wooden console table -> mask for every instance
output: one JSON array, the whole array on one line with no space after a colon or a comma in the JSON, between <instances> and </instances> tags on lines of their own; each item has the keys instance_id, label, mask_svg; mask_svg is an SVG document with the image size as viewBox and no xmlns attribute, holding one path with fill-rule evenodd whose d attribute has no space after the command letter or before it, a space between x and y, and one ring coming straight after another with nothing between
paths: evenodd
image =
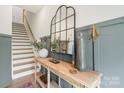
<instances>
[{"instance_id":1,"label":"wooden console table","mask_svg":"<svg viewBox=\"0 0 124 93\"><path fill-rule=\"evenodd\" d=\"M55 64L49 61L51 59L49 58L42 58L36 57L35 60L36 66L34 67L37 67L37 63L38 63L44 67L47 68L47 79L48 83L47 86L49 89L50 85L50 72L54 73L55 74L59 77L59 81L60 79L61 78L69 83L75 87L80 88L95 88L100 86L101 78L102 75L99 73L95 71L82 72L76 71L78 72L74 74L70 73L70 71L68 70L73 69L75 68L72 65L72 64L62 61L59 62L61 63ZM38 74L35 74L35 77L37 77L36 75ZM58 85L61 87L61 84ZM36 68L35 72L37 70ZM59 82L60 84L60 81Z\"/></svg>"}]
</instances>

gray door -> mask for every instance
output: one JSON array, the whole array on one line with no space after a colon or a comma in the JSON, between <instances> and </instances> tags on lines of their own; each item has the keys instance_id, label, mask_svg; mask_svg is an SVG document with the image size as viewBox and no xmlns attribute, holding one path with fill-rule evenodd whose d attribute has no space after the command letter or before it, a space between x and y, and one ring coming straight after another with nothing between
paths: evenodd
<instances>
[{"instance_id":1,"label":"gray door","mask_svg":"<svg viewBox=\"0 0 124 93\"><path fill-rule=\"evenodd\" d=\"M11 81L11 37L9 36L5 36L7 35L0 34L0 87L6 87Z\"/></svg>"},{"instance_id":2,"label":"gray door","mask_svg":"<svg viewBox=\"0 0 124 93\"><path fill-rule=\"evenodd\" d=\"M103 75L101 87L124 87L124 17L122 18L120 18L112 20L97 24L96 26L97 30L98 31L100 35L97 39L95 43L95 69L100 72L104 74Z\"/></svg>"}]
</instances>

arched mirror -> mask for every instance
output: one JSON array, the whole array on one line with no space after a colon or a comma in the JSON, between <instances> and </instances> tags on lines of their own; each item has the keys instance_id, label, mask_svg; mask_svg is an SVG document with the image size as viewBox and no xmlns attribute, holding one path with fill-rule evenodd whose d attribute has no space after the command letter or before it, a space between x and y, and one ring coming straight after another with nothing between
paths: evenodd
<instances>
[{"instance_id":1,"label":"arched mirror","mask_svg":"<svg viewBox=\"0 0 124 93\"><path fill-rule=\"evenodd\" d=\"M59 7L56 12L54 17L52 18L51 25L50 35L51 39L51 50L49 51L53 52L60 53L64 54L73 55L74 60L75 59L75 55L74 55L76 51L75 42L75 24L76 26L75 21L75 11L73 7L69 6L67 6L63 5Z\"/></svg>"}]
</instances>

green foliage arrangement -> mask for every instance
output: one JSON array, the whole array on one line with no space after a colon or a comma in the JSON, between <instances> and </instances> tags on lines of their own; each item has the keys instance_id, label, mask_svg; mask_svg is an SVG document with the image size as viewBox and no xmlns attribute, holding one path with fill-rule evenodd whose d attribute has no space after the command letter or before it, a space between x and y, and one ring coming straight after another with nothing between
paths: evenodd
<instances>
[{"instance_id":1,"label":"green foliage arrangement","mask_svg":"<svg viewBox=\"0 0 124 93\"><path fill-rule=\"evenodd\" d=\"M56 51L59 47L59 41L55 40L57 41L52 42L51 47L53 51Z\"/></svg>"},{"instance_id":2,"label":"green foliage arrangement","mask_svg":"<svg viewBox=\"0 0 124 93\"><path fill-rule=\"evenodd\" d=\"M31 43L35 48L39 50L43 48L46 48L46 44L44 42L40 42L34 41L36 42Z\"/></svg>"}]
</instances>

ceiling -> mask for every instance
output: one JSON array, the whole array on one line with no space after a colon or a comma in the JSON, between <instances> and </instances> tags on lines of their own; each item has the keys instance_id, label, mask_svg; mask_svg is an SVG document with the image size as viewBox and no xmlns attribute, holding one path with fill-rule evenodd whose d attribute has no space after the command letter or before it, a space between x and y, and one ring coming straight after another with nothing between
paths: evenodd
<instances>
[{"instance_id":1,"label":"ceiling","mask_svg":"<svg viewBox=\"0 0 124 93\"><path fill-rule=\"evenodd\" d=\"M43 5L16 5L16 6L27 10L33 13L37 13L39 10L43 8Z\"/></svg>"}]
</instances>

